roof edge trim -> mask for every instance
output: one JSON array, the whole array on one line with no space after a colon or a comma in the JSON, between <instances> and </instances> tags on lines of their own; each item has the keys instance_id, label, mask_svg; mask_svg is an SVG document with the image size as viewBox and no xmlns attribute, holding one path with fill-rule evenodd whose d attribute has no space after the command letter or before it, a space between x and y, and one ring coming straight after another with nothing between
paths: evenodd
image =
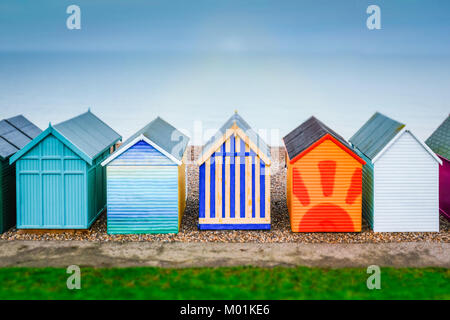
<instances>
[{"instance_id":1,"label":"roof edge trim","mask_svg":"<svg viewBox=\"0 0 450 320\"><path fill-rule=\"evenodd\" d=\"M402 130L398 132L396 136L377 154L372 160L372 163L375 164L375 162L379 160L386 151L406 132L410 133L413 138L434 158L440 165L442 165L442 161L423 141L419 139L414 135L412 131L411 131L405 126Z\"/></svg>"},{"instance_id":2,"label":"roof edge trim","mask_svg":"<svg viewBox=\"0 0 450 320\"><path fill-rule=\"evenodd\" d=\"M43 140L43 139L52 134L65 145L90 165L92 165L92 159L75 145L71 142L62 134L55 128L49 124L49 127L38 135L37 137L32 140L23 148L15 153L10 159L10 164L12 164L20 158Z\"/></svg>"},{"instance_id":3,"label":"roof edge trim","mask_svg":"<svg viewBox=\"0 0 450 320\"><path fill-rule=\"evenodd\" d=\"M102 167L107 165L134 145L138 142L140 141L144 141L150 145L163 154L171 160L178 165L182 165L182 161L179 160L159 146L151 140L142 134L140 134L140 135L131 141L126 145L122 146L117 150L113 153L101 163Z\"/></svg>"},{"instance_id":4,"label":"roof edge trim","mask_svg":"<svg viewBox=\"0 0 450 320\"><path fill-rule=\"evenodd\" d=\"M234 134L238 135L244 142L248 144L250 148L254 150L258 156L262 159L267 166L271 166L271 161L269 157L258 148L256 144L249 138L241 128L235 124L227 129L225 133L218 139L214 143L198 160L197 163L198 166L201 166L222 144L226 142L226 140Z\"/></svg>"},{"instance_id":5,"label":"roof edge trim","mask_svg":"<svg viewBox=\"0 0 450 320\"><path fill-rule=\"evenodd\" d=\"M357 153L350 149L329 133L326 133L326 134L316 141L303 151L293 158L288 161L291 165L321 144L326 140L330 140L333 142L344 151L348 153L352 157L363 165L365 165L366 161L361 158Z\"/></svg>"}]
</instances>

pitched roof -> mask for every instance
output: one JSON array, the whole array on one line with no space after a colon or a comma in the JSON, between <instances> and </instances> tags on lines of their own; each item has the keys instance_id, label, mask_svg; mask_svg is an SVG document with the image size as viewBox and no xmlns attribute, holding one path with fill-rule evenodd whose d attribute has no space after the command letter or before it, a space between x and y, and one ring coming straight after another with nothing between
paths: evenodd
<instances>
[{"instance_id":1,"label":"pitched roof","mask_svg":"<svg viewBox=\"0 0 450 320\"><path fill-rule=\"evenodd\" d=\"M369 159L373 160L406 125L394 120L378 112L377 112L348 140L365 155Z\"/></svg>"},{"instance_id":2,"label":"pitched roof","mask_svg":"<svg viewBox=\"0 0 450 320\"><path fill-rule=\"evenodd\" d=\"M189 138L159 116L152 121L125 141L118 150L109 156L101 165L106 165L141 139L145 140L171 159L178 164L181 164L182 159L188 144Z\"/></svg>"},{"instance_id":3,"label":"pitched roof","mask_svg":"<svg viewBox=\"0 0 450 320\"><path fill-rule=\"evenodd\" d=\"M312 116L295 129L293 130L282 139L284 143L290 160L294 159L294 158L307 149L316 142L323 137L328 134L332 136L346 147L351 150L352 150L351 146L347 143L345 139L316 118Z\"/></svg>"},{"instance_id":4,"label":"pitched roof","mask_svg":"<svg viewBox=\"0 0 450 320\"><path fill-rule=\"evenodd\" d=\"M93 159L107 148L122 138L122 137L90 111L89 111L78 116L55 125L54 128L58 131L67 139L92 159Z\"/></svg>"},{"instance_id":5,"label":"pitched roof","mask_svg":"<svg viewBox=\"0 0 450 320\"><path fill-rule=\"evenodd\" d=\"M450 114L446 119L432 134L426 141L426 144L437 154L445 158L450 160Z\"/></svg>"},{"instance_id":6,"label":"pitched roof","mask_svg":"<svg viewBox=\"0 0 450 320\"><path fill-rule=\"evenodd\" d=\"M47 136L52 134L62 141L89 164L100 154L110 147L122 137L91 112L89 111L78 116L60 123L54 126L50 125L45 131L41 133L10 159L10 163L13 163L41 141Z\"/></svg>"},{"instance_id":7,"label":"pitched roof","mask_svg":"<svg viewBox=\"0 0 450 320\"><path fill-rule=\"evenodd\" d=\"M244 132L244 133L255 146L269 159L271 155L270 148L265 142L250 126L236 111L220 128L205 144L202 149L203 150L200 159L201 159L209 153L211 153L211 149L214 145L216 141L222 138L226 134L228 129L230 129L234 126L236 126Z\"/></svg>"},{"instance_id":8,"label":"pitched roof","mask_svg":"<svg viewBox=\"0 0 450 320\"><path fill-rule=\"evenodd\" d=\"M14 154L21 149L34 138L43 131L28 120L22 115L19 115L8 119L0 120L0 159L4 160Z\"/></svg>"}]
</instances>

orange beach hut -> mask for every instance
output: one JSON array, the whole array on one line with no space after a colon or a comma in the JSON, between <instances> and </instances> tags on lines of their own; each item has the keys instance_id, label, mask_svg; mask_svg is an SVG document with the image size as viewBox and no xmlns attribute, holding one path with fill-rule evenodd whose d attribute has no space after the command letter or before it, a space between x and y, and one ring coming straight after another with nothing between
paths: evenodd
<instances>
[{"instance_id":1,"label":"orange beach hut","mask_svg":"<svg viewBox=\"0 0 450 320\"><path fill-rule=\"evenodd\" d=\"M286 151L287 173L287 201L289 212L292 232L361 232L362 210L362 168L365 163L342 137L313 116L298 127L283 138Z\"/></svg>"}]
</instances>

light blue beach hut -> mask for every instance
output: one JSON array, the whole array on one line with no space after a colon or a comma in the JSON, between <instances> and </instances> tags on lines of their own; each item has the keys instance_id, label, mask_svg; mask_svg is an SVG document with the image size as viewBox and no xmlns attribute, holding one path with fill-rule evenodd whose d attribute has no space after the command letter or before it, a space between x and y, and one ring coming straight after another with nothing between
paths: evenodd
<instances>
[{"instance_id":1,"label":"light blue beach hut","mask_svg":"<svg viewBox=\"0 0 450 320\"><path fill-rule=\"evenodd\" d=\"M126 140L118 150L107 158L102 164L107 167L107 231L111 234L165 233L177 233L180 228L182 216L186 205L186 169L188 137L164 120L158 117Z\"/></svg>"},{"instance_id":2,"label":"light blue beach hut","mask_svg":"<svg viewBox=\"0 0 450 320\"><path fill-rule=\"evenodd\" d=\"M19 151L10 160L11 164L16 163L17 206L17 229L88 229L104 208L106 203L106 175L101 163L114 149L121 136L89 111L85 113L56 125L51 125Z\"/></svg>"}]
</instances>

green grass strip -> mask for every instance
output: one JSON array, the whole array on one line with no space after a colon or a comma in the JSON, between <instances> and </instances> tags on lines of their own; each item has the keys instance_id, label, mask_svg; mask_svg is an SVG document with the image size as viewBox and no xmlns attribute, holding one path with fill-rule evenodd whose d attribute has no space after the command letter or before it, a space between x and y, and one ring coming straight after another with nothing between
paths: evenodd
<instances>
[{"instance_id":1,"label":"green grass strip","mask_svg":"<svg viewBox=\"0 0 450 320\"><path fill-rule=\"evenodd\" d=\"M103 269L81 268L81 290L68 290L66 284L69 275L64 268L0 268L0 299L446 299L450 299L450 269L430 268L419 269L407 268L381 268L381 290L367 290L366 282L368 275L366 269L358 268L330 269L301 267L293 268L278 267L274 268L241 267L223 268L204 268L172 269L141 267L143 268L109 268Z\"/></svg>"}]
</instances>

